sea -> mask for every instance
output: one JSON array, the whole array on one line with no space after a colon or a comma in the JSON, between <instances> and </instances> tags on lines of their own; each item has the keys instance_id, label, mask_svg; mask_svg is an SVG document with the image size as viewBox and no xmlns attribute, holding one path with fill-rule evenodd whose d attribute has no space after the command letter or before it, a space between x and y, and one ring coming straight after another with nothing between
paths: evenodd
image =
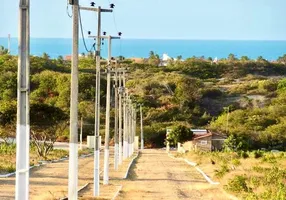
<instances>
[{"instance_id":1,"label":"sea","mask_svg":"<svg viewBox=\"0 0 286 200\"><path fill-rule=\"evenodd\" d=\"M252 59L255 59L260 56L270 61L278 60L277 58L286 54L286 41L273 41L243 40L183 40L149 39L121 39L121 40L112 40L112 56L123 56L126 58L145 58L149 56L150 51L153 51L161 57L164 53L171 57L181 56L185 59L194 56L199 57L203 56L206 58L210 57L219 59L223 58L227 58L230 53L234 54L238 59L242 56L247 56ZM59 56L66 56L71 55L72 49L72 39L54 38L31 38L30 47L30 51L31 55L40 56L44 53L46 53L52 58L56 58ZM86 46L84 44L83 39L80 39L79 48L79 54L86 54L90 51L93 51L93 45L95 41L91 39L85 39ZM18 54L18 42L17 38L11 38L11 54L16 55ZM102 57L107 58L107 48L108 46L107 41L102 41L101 49L102 51ZM0 38L0 46L8 47L8 38Z\"/></svg>"}]
</instances>

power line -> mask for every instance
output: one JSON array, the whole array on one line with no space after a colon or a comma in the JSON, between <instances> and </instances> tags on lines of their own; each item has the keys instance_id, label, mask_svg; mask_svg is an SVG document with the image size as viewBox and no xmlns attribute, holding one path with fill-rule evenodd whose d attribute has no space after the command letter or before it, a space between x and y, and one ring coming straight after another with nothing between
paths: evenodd
<instances>
[{"instance_id":1,"label":"power line","mask_svg":"<svg viewBox=\"0 0 286 200\"><path fill-rule=\"evenodd\" d=\"M85 48L87 52L91 53L91 50L93 49L93 45L90 50L88 50L84 36L83 29L82 21L80 9L79 10L79 18L81 31L83 43Z\"/></svg>"},{"instance_id":2,"label":"power line","mask_svg":"<svg viewBox=\"0 0 286 200\"><path fill-rule=\"evenodd\" d=\"M66 11L69 18L72 18L72 14L69 13L69 1L67 0L67 4Z\"/></svg>"}]
</instances>

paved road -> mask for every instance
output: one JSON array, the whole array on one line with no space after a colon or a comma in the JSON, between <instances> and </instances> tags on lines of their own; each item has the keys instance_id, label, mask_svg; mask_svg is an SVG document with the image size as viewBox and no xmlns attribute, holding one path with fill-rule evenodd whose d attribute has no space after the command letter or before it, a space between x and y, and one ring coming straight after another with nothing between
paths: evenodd
<instances>
[{"instance_id":1,"label":"paved road","mask_svg":"<svg viewBox=\"0 0 286 200\"><path fill-rule=\"evenodd\" d=\"M165 151L161 150L144 150L133 166L130 172L129 180L123 182L123 190L117 199L121 200L154 199L174 200L177 199L200 200L220 200L229 199L223 191L216 186L211 185L199 174L195 168L188 165L183 161L174 160L167 155Z\"/></svg>"}]
</instances>

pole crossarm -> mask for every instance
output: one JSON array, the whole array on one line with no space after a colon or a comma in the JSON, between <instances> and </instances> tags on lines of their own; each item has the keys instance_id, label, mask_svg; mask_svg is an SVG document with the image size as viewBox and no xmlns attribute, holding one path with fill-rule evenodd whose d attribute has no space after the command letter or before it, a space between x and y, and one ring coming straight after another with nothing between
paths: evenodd
<instances>
[{"instance_id":1,"label":"pole crossarm","mask_svg":"<svg viewBox=\"0 0 286 200\"><path fill-rule=\"evenodd\" d=\"M110 39L108 38L113 39L121 39L121 37L115 36L100 36L101 39ZM98 38L98 36L88 36L89 38L93 38L94 39Z\"/></svg>"},{"instance_id":2,"label":"pole crossarm","mask_svg":"<svg viewBox=\"0 0 286 200\"><path fill-rule=\"evenodd\" d=\"M89 7L79 6L79 7L81 10L92 11L98 12L100 9L100 12L113 12L113 10L112 9L108 9L94 8Z\"/></svg>"}]
</instances>

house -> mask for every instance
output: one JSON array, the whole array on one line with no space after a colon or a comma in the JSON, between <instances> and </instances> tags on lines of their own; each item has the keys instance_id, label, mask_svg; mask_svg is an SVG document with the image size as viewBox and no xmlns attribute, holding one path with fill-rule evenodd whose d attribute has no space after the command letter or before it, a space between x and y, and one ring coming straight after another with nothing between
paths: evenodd
<instances>
[{"instance_id":1,"label":"house","mask_svg":"<svg viewBox=\"0 0 286 200\"><path fill-rule=\"evenodd\" d=\"M199 136L204 135L210 132L206 129L191 129L191 130L196 138L196 136Z\"/></svg>"},{"instance_id":2,"label":"house","mask_svg":"<svg viewBox=\"0 0 286 200\"><path fill-rule=\"evenodd\" d=\"M223 145L225 140L227 137L222 135L210 132L206 134L201 136L195 137L193 140L193 144L196 150L197 149L203 151L218 151L223 149Z\"/></svg>"},{"instance_id":3,"label":"house","mask_svg":"<svg viewBox=\"0 0 286 200\"><path fill-rule=\"evenodd\" d=\"M199 134L194 134L194 137L192 141L185 142L183 145L184 150L190 151L194 150L195 151L199 150L202 151L218 151L223 149L223 145L226 138L227 140L227 137L216 133L213 133L208 130L207 131L205 134L197 135Z\"/></svg>"},{"instance_id":4,"label":"house","mask_svg":"<svg viewBox=\"0 0 286 200\"><path fill-rule=\"evenodd\" d=\"M147 59L143 58L139 58L133 57L134 58L129 58L129 60L130 60L134 63L143 64L147 62Z\"/></svg>"}]
</instances>

